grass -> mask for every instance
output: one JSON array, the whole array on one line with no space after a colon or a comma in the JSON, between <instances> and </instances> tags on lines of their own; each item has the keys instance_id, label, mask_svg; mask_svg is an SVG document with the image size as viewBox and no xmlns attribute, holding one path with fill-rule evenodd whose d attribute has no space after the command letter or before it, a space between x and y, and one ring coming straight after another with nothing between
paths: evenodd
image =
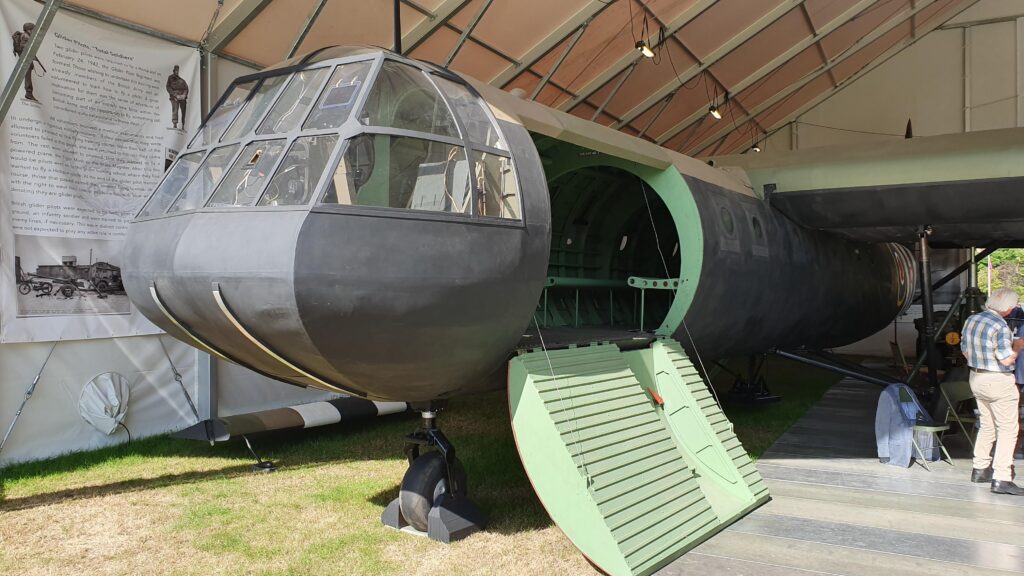
<instances>
[{"instance_id":1,"label":"grass","mask_svg":"<svg viewBox=\"0 0 1024 576\"><path fill-rule=\"evenodd\" d=\"M378 520L384 507L396 494L406 464L402 456L402 436L417 424L412 415L304 431L282 432L254 439L260 455L281 465L274 474L252 474L249 455L238 441L214 446L160 436L112 448L0 469L0 574L318 575L367 574L593 573L592 569L547 517L522 470L511 434L504 393L496 393L454 401L440 422L455 444L469 476L471 496L491 520L487 531L449 546L383 528ZM740 438L756 458L837 380L832 376L787 364L769 363L769 386L784 398L782 403L758 407L726 407ZM724 375L713 382L721 396L732 380Z\"/></svg>"}]
</instances>

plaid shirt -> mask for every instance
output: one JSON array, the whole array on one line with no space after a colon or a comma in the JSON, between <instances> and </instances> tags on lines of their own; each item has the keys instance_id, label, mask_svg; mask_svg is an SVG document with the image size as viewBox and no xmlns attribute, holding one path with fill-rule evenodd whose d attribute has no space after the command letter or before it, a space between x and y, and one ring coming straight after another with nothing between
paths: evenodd
<instances>
[{"instance_id":1,"label":"plaid shirt","mask_svg":"<svg viewBox=\"0 0 1024 576\"><path fill-rule=\"evenodd\" d=\"M1013 366L1004 366L998 362L1012 355L1012 336L1006 321L998 313L988 310L969 316L964 325L962 335L961 349L965 356L970 367L983 370L1008 373L1013 372Z\"/></svg>"}]
</instances>

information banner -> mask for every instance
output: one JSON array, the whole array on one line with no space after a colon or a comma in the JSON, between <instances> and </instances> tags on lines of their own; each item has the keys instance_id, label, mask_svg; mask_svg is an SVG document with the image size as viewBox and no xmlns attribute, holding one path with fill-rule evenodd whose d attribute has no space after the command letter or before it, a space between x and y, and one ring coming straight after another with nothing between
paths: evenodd
<instances>
[{"instance_id":1,"label":"information banner","mask_svg":"<svg viewBox=\"0 0 1024 576\"><path fill-rule=\"evenodd\" d=\"M160 331L132 308L121 283L121 252L128 223L159 181L167 165L186 144L186 132L194 130L200 121L198 51L62 10L53 21L0 132L0 342L41 341L150 334ZM41 5L31 0L4 0L0 7L0 75L6 81L33 33Z\"/></svg>"}]
</instances>

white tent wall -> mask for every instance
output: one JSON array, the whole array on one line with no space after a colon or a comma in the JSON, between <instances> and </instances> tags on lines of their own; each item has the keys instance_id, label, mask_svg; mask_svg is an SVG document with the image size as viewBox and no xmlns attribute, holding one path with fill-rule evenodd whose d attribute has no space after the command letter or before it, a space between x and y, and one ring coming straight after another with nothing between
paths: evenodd
<instances>
[{"instance_id":1,"label":"white tent wall","mask_svg":"<svg viewBox=\"0 0 1024 576\"><path fill-rule=\"evenodd\" d=\"M313 389L306 389L272 380L242 367L228 362L218 361L215 370L218 415L222 417L249 413L276 408L337 398L341 395Z\"/></svg>"},{"instance_id":2,"label":"white tent wall","mask_svg":"<svg viewBox=\"0 0 1024 576\"><path fill-rule=\"evenodd\" d=\"M140 336L136 337L66 341L58 342L47 362L53 342L0 344L0 434L6 432L36 375L46 362L33 396L28 401L0 457L0 467L15 462L48 458L64 453L98 448L127 441L127 434L120 428L109 436L94 429L79 414L79 399L83 388L94 376L112 371L123 375L131 385L125 424L134 439L187 427L196 421L181 388L174 379L168 356L181 375L186 389L193 399L197 398L195 350L167 336ZM162 338L167 351L166 356L158 338Z\"/></svg>"},{"instance_id":3,"label":"white tent wall","mask_svg":"<svg viewBox=\"0 0 1024 576\"><path fill-rule=\"evenodd\" d=\"M129 437L121 427L109 436L94 429L79 414L79 400L83 387L94 377L105 372L116 372L126 377L131 388L125 424L134 439L176 431L195 424L196 419L180 386L176 382L168 360L169 355L201 417L226 416L321 400L338 396L323 392L306 390L271 380L230 363L216 361L212 370L208 370L209 362L199 362L202 353L168 336L164 335L60 341L46 361L54 342L0 343L0 438L6 433L40 368L45 367L32 396L26 403L0 456L0 468L16 462L44 459L71 452L89 450L125 442ZM252 73L254 69L223 58L211 57L210 74L201 78L202 90L208 88L214 103L237 76Z\"/></svg>"},{"instance_id":4,"label":"white tent wall","mask_svg":"<svg viewBox=\"0 0 1024 576\"><path fill-rule=\"evenodd\" d=\"M796 118L795 122L780 130L768 140L767 150L784 150L902 138L907 120L911 118L915 137L1024 126L1024 3L1017 0L982 0L949 23L928 35Z\"/></svg>"},{"instance_id":5,"label":"white tent wall","mask_svg":"<svg viewBox=\"0 0 1024 576\"><path fill-rule=\"evenodd\" d=\"M235 78L253 73L259 70L254 68L229 60L215 56L211 56L212 65L210 66L211 74L210 82L211 90L211 105L216 102L224 93Z\"/></svg>"}]
</instances>

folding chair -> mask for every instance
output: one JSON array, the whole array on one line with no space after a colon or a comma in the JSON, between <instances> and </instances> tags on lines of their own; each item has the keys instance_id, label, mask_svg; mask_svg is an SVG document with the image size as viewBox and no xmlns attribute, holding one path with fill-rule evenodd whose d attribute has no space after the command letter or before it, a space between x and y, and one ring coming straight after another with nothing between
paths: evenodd
<instances>
[{"instance_id":1,"label":"folding chair","mask_svg":"<svg viewBox=\"0 0 1024 576\"><path fill-rule=\"evenodd\" d=\"M952 419L957 423L973 450L974 446L974 441L971 433L977 420L973 413L971 416L961 415L958 408L961 402L973 399L973 395L968 381L957 379L955 380L948 380L940 384L940 391L946 404L946 408L943 421L948 424ZM964 424L971 424L970 431Z\"/></svg>"},{"instance_id":2,"label":"folding chair","mask_svg":"<svg viewBox=\"0 0 1024 576\"><path fill-rule=\"evenodd\" d=\"M930 468L925 455L916 440L916 432L923 432L930 433L938 444L944 460L948 462L951 466L955 466L951 457L942 443L940 433L949 429L950 425L945 423L941 423L934 421L920 409L912 429L913 433L911 436L913 446L923 466L930 472ZM915 397L913 397L905 386L899 386L899 398L901 403L911 403L918 407Z\"/></svg>"}]
</instances>

